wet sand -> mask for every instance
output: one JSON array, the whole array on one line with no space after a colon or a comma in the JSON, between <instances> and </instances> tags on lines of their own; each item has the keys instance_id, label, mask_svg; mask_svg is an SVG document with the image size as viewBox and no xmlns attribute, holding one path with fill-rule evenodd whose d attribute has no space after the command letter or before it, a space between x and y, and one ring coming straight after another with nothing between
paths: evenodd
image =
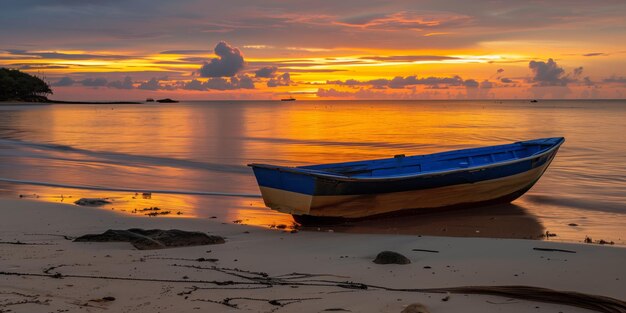
<instances>
[{"instance_id":1,"label":"wet sand","mask_svg":"<svg viewBox=\"0 0 626 313\"><path fill-rule=\"evenodd\" d=\"M408 305L419 301L432 312L592 312L588 310L564 305L477 294L446 294L397 290L420 288L450 288L458 286L486 286L523 285L586 293L626 300L626 270L623 265L626 258L626 249L622 247L512 239L464 238L376 234L356 234L321 231L287 231L255 227L212 219L160 217L149 218L142 215L122 214L117 211L22 199L0 199L0 309L15 312L49 311L96 312L104 310L142 312L229 312L234 311L269 312L400 312ZM77 243L67 239L89 233L100 233L108 229L126 229L135 227L200 231L225 237L226 244L155 250L138 250L128 243ZM409 257L411 265L378 265L371 261L383 250L395 251ZM537 250L533 248L566 250L575 252Z\"/></svg>"}]
</instances>

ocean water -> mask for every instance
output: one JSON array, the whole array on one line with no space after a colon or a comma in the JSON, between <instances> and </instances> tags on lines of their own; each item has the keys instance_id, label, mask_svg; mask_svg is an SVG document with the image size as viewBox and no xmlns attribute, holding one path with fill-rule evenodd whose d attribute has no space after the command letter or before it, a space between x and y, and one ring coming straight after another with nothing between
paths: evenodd
<instances>
[{"instance_id":1,"label":"ocean water","mask_svg":"<svg viewBox=\"0 0 626 313\"><path fill-rule=\"evenodd\" d=\"M129 214L143 214L142 208L156 206L181 218L217 218L226 222L234 221L266 227L293 223L290 216L264 208L253 174L246 164L254 162L288 165L302 165L389 157L398 154L411 155L498 144L543 137L563 136L567 139L547 172L528 193L511 204L493 208L436 213L407 219L378 221L336 227L337 231L429 234L429 226L446 236L445 229L468 230L464 235L491 236L514 224L523 230L509 237L530 238L548 231L558 236L548 239L579 242L587 236L624 245L626 240L626 100L597 101L483 101L239 101L183 102L175 104L109 105L12 105L0 104L0 197L29 197L45 201L70 202L82 196L103 196L113 198L113 204L103 207ZM134 190L157 190L162 192L144 196ZM461 222L475 219L476 225Z\"/></svg>"}]
</instances>

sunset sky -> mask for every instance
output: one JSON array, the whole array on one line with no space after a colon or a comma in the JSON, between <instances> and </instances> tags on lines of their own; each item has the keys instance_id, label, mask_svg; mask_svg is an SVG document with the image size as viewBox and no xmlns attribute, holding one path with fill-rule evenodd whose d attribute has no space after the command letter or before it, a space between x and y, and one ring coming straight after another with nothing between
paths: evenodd
<instances>
[{"instance_id":1,"label":"sunset sky","mask_svg":"<svg viewBox=\"0 0 626 313\"><path fill-rule=\"evenodd\" d=\"M179 99L276 99L292 95L299 99L445 99L626 98L626 0L478 1L444 0L422 1L384 1L344 0L340 1L234 0L223 1L191 0L1 0L0 5L0 67L14 68L42 76L53 85L55 99L78 100L139 100L149 97L169 97Z\"/></svg>"}]
</instances>

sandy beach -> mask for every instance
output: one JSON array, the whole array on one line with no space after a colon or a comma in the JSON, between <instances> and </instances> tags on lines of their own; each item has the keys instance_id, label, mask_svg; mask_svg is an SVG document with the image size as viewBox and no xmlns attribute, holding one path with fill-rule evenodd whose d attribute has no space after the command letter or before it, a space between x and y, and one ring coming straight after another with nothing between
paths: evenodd
<instances>
[{"instance_id":1,"label":"sandy beach","mask_svg":"<svg viewBox=\"0 0 626 313\"><path fill-rule=\"evenodd\" d=\"M491 295L402 291L397 289L446 288L465 286L489 286L522 285L605 296L624 301L626 297L626 251L624 247L558 243L532 240L351 234L323 231L302 231L294 233L207 219L132 216L102 209L21 199L1 199L0 207L0 312L296 312L400 312L410 304L421 303L431 312L593 312L589 310L566 305L523 300ZM153 250L138 250L128 243L81 243L68 240L81 235L128 228L175 229L204 232L225 237L225 244ZM384 249L400 253L412 260L410 265L381 265L371 262ZM576 253L537 250L533 248L570 250Z\"/></svg>"}]
</instances>

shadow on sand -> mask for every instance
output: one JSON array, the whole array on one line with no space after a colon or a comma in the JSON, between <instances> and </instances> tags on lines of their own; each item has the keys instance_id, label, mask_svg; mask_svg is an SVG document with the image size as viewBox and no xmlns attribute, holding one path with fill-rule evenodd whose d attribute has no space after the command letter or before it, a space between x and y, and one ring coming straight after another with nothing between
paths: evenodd
<instances>
[{"instance_id":1,"label":"shadow on sand","mask_svg":"<svg viewBox=\"0 0 626 313\"><path fill-rule=\"evenodd\" d=\"M327 225L307 225L302 227L303 230L317 230L353 233L425 235L442 236L506 238L531 239L538 239L543 236L544 228L537 218L526 211L523 207L511 203L481 207L458 209L444 209L422 210L414 212L409 215L380 217L379 218L354 221L345 221L337 224Z\"/></svg>"}]
</instances>

